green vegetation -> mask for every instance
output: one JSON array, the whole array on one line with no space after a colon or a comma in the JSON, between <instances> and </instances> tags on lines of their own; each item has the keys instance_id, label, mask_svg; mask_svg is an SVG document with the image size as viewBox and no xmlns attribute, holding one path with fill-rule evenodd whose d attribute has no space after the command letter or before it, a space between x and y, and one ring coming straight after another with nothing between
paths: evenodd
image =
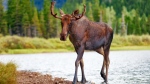
<instances>
[{"instance_id":1,"label":"green vegetation","mask_svg":"<svg viewBox=\"0 0 150 84\"><path fill-rule=\"evenodd\" d=\"M114 33L120 35L124 36L127 35L141 35L150 34L150 4L150 0L66 0L66 1L65 5L64 3L61 9L67 14L71 14L75 9L80 9L80 14L83 9L83 4L86 4L86 15L90 20L95 21L101 21L105 22L110 25L114 29ZM38 11L36 6L34 4L34 0L7 0L8 4L7 9L4 9L3 2L5 0L0 0L0 34L7 35L15 35L29 37L34 37L51 38L58 37L59 33L61 30L60 20L56 19L50 15L50 2L53 0L41 0L43 7ZM59 15L58 11L59 12L58 8L55 7L55 12ZM56 5L61 2L58 1Z\"/></svg>"},{"instance_id":2,"label":"green vegetation","mask_svg":"<svg viewBox=\"0 0 150 84\"><path fill-rule=\"evenodd\" d=\"M150 50L150 46L123 46L121 47L111 47L111 50Z\"/></svg>"},{"instance_id":3,"label":"green vegetation","mask_svg":"<svg viewBox=\"0 0 150 84\"><path fill-rule=\"evenodd\" d=\"M148 35L137 36L133 35L125 36L124 37L117 35L115 35L113 39L113 41L111 47L117 47L130 46L150 46L150 36Z\"/></svg>"},{"instance_id":4,"label":"green vegetation","mask_svg":"<svg viewBox=\"0 0 150 84\"><path fill-rule=\"evenodd\" d=\"M16 79L16 65L14 63L10 62L6 64L0 63L0 84L16 84L17 80Z\"/></svg>"},{"instance_id":5,"label":"green vegetation","mask_svg":"<svg viewBox=\"0 0 150 84\"><path fill-rule=\"evenodd\" d=\"M57 38L49 38L51 39L36 38L22 37L16 36L4 36L0 37L0 53L4 54L7 53L13 54L28 53L38 53L55 52L61 52L74 51L74 50L73 46L69 40L69 39L66 41L61 41ZM133 35L125 36L124 37L119 35L115 35L111 46L111 50L137 50L150 49L150 36L148 35L137 36Z\"/></svg>"},{"instance_id":6,"label":"green vegetation","mask_svg":"<svg viewBox=\"0 0 150 84\"><path fill-rule=\"evenodd\" d=\"M68 51L73 50L72 43L71 45L70 41L66 41L66 42L61 41L57 38L46 39L40 38L31 38L27 37L11 36L6 36L4 37L0 37L0 53L19 53L20 49L22 52L23 53L32 53L36 52L34 53L41 52L50 52L54 51L52 52L64 51Z\"/></svg>"},{"instance_id":7,"label":"green vegetation","mask_svg":"<svg viewBox=\"0 0 150 84\"><path fill-rule=\"evenodd\" d=\"M56 52L69 51L73 51L74 49L72 45L69 40L65 42L63 42L58 39L59 33L61 31L61 27L60 20L56 19L50 15L50 2L53 0L40 0L45 2L43 2L43 6L41 10L37 10L37 8L34 4L34 0L7 0L8 4L6 9L4 9L3 2L5 0L0 0L0 53L28 53L49 52ZM87 10L85 14L90 19L88 20L97 21L101 21L106 23L112 27L115 35L112 43L111 50L120 50L125 49L129 50L136 49L150 49L150 10L149 12L150 6L150 0L66 0L66 1L65 5L64 3L61 9L67 14L71 14L74 10L79 9L81 14L81 11L83 11L83 4L85 4ZM59 12L58 8L55 7L55 14ZM57 2L56 6L59 3Z\"/></svg>"}]
</instances>

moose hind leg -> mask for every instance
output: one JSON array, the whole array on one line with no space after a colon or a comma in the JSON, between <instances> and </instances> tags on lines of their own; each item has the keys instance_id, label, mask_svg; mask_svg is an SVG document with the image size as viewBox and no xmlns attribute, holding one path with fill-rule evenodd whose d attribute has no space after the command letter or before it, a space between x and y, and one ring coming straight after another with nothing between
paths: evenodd
<instances>
[{"instance_id":1,"label":"moose hind leg","mask_svg":"<svg viewBox=\"0 0 150 84\"><path fill-rule=\"evenodd\" d=\"M106 67L106 74L105 81L107 84L108 80L108 71L110 62L109 57L109 48L105 50L104 51L104 60L105 62L104 63Z\"/></svg>"},{"instance_id":2,"label":"moose hind leg","mask_svg":"<svg viewBox=\"0 0 150 84\"><path fill-rule=\"evenodd\" d=\"M103 79L106 80L106 76L104 72L105 64L105 60L103 60L103 63L100 74ZM104 52L103 47L100 48L95 51L97 52L102 55L103 55L104 58Z\"/></svg>"},{"instance_id":3,"label":"moose hind leg","mask_svg":"<svg viewBox=\"0 0 150 84\"><path fill-rule=\"evenodd\" d=\"M100 74L103 79L106 80L106 76L104 72L105 64L105 60L103 60L103 63Z\"/></svg>"}]
</instances>

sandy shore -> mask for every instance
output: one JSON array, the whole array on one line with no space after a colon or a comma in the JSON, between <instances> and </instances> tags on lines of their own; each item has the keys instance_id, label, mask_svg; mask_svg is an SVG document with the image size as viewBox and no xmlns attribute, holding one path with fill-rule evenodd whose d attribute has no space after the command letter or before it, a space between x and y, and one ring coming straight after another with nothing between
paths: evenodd
<instances>
[{"instance_id":1,"label":"sandy shore","mask_svg":"<svg viewBox=\"0 0 150 84\"><path fill-rule=\"evenodd\" d=\"M47 74L45 75L42 74L37 72L22 71L18 71L17 74L17 84L72 84L72 81L66 80L63 78L56 78L58 77L53 78L52 76ZM93 83L85 83L88 84L95 84ZM82 83L77 83L80 84Z\"/></svg>"}]
</instances>

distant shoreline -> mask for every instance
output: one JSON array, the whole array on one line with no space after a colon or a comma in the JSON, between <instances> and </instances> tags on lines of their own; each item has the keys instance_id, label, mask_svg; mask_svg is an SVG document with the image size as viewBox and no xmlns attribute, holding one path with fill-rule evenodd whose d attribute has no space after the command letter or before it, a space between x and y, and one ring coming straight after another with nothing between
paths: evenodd
<instances>
[{"instance_id":1,"label":"distant shoreline","mask_svg":"<svg viewBox=\"0 0 150 84\"><path fill-rule=\"evenodd\" d=\"M58 38L51 38L47 39L41 38L36 37L36 38L25 37L13 36L4 36L0 37L0 54L22 54L39 53L46 53L63 52L74 52L74 48L71 42L70 42L68 38L67 41L60 41L60 39ZM123 37L123 36L118 35L114 35L113 41L112 41L111 45L110 50L116 51L121 50L150 50L150 35L143 35L139 36L131 35Z\"/></svg>"}]
</instances>

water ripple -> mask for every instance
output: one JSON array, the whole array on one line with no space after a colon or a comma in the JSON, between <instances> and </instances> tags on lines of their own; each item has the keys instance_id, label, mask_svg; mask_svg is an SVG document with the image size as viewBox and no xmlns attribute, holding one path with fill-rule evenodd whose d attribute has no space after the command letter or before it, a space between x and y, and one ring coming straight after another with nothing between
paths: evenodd
<instances>
[{"instance_id":1,"label":"water ripple","mask_svg":"<svg viewBox=\"0 0 150 84\"><path fill-rule=\"evenodd\" d=\"M109 76L108 81L109 79L109 84L150 84L150 50L147 50L143 51L111 51L110 54L110 61ZM25 70L36 71L40 72L44 74L50 74L54 76L66 78L66 79L71 80L73 79L75 67L74 65L76 57L77 56L76 53L47 53L43 54L31 54L5 55L1 55L0 57L0 61L6 63L10 61L15 62L18 66L18 70ZM98 53L92 52L85 52L84 57L85 71L86 79L89 81L95 82L97 84L104 84L103 81L105 81L101 78L100 74L100 71L102 66L103 60L103 56L99 55ZM81 78L81 72L80 67L78 71L79 81Z\"/></svg>"}]
</instances>

